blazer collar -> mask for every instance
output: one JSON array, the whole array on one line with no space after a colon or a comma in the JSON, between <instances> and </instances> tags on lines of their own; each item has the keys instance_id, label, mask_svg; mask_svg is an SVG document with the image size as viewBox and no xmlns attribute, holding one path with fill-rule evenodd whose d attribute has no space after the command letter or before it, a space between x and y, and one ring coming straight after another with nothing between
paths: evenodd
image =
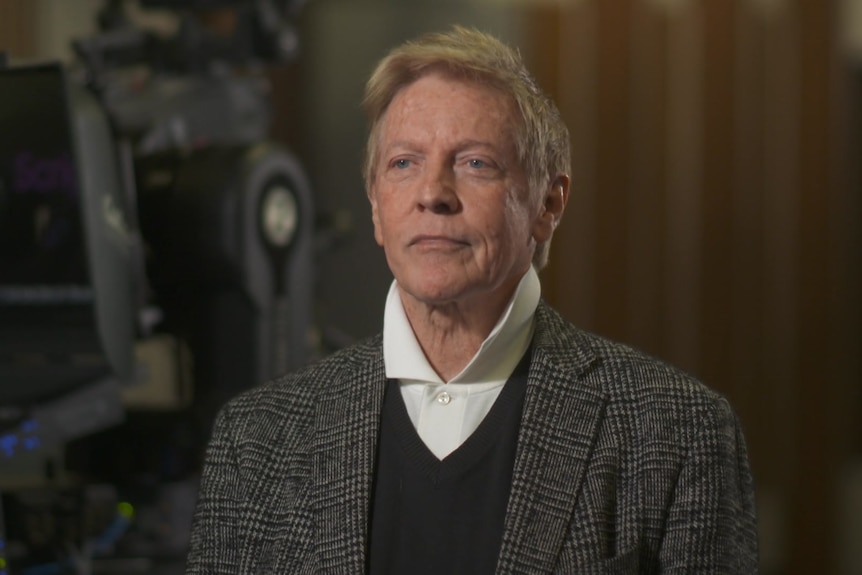
<instances>
[{"instance_id":1,"label":"blazer collar","mask_svg":"<svg viewBox=\"0 0 862 575\"><path fill-rule=\"evenodd\" d=\"M544 304L538 308L532 359L520 429L511 491L506 516L498 573L533 572L552 572L571 519L607 400L606 394L599 384L586 377L587 372L598 358L584 334L571 326Z\"/></svg>"},{"instance_id":2,"label":"blazer collar","mask_svg":"<svg viewBox=\"0 0 862 575\"><path fill-rule=\"evenodd\" d=\"M318 532L317 537L318 571L329 573L365 573L371 494L379 427L386 381L381 340L377 337L353 350L351 355L332 386L326 384L318 402L312 467L314 514Z\"/></svg>"}]
</instances>

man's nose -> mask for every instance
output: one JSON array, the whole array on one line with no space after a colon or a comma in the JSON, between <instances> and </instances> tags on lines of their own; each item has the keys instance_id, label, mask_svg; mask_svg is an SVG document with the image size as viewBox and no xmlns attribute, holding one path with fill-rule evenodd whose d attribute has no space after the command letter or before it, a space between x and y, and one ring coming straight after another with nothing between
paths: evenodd
<instances>
[{"instance_id":1,"label":"man's nose","mask_svg":"<svg viewBox=\"0 0 862 575\"><path fill-rule=\"evenodd\" d=\"M420 188L418 201L420 210L427 210L436 214L448 214L457 212L460 207L454 176L451 166L428 166Z\"/></svg>"}]
</instances>

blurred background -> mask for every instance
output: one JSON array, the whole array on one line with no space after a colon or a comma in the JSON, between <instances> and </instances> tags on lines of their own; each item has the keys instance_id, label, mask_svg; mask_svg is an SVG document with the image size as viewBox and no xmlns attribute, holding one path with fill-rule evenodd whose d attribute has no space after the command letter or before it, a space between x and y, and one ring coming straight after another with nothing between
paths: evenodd
<instances>
[{"instance_id":1,"label":"blurred background","mask_svg":"<svg viewBox=\"0 0 862 575\"><path fill-rule=\"evenodd\" d=\"M359 167L366 126L359 107L364 82L377 59L401 40L457 23L476 26L518 46L542 86L555 98L572 132L574 189L542 279L545 298L578 326L634 345L687 370L729 397L743 421L757 487L763 574L862 573L862 151L862 0L310 0L289 15L293 46L288 57L263 59L253 69L266 83L271 110L265 137L289 152L304 174L314 211L300 214L313 229L312 263L307 272L313 315L307 328L309 351L286 365L309 361L378 331L390 275L374 241ZM194 398L155 407L143 400L128 402L126 423L78 440L61 457L72 470L68 475L117 485L126 499L140 493L140 467L127 462L122 475L110 472L120 452L129 458L154 438L179 446L170 473L145 471L156 493L146 500L164 543L147 548L181 555L200 447L207 437L207 415L193 414ZM70 42L97 34L101 0L0 0L0 47L12 64L58 60L70 65L75 59ZM36 481L50 485L41 458L38 464L10 461L0 468L0 489ZM118 2L136 25L164 31L176 26L177 12ZM251 377L210 397L210 408L238 389L258 383ZM209 384L204 373L193 386L204 397ZM207 15L210 28L222 26L216 9ZM191 417L200 422L195 428L178 423ZM16 135L0 132L0 143Z\"/></svg>"}]
</instances>

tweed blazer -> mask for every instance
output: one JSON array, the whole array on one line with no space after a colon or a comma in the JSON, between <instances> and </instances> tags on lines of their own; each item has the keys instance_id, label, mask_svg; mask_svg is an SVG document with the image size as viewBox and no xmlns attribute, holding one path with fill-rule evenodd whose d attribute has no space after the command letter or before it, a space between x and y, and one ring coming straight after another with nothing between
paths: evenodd
<instances>
[{"instance_id":1,"label":"tweed blazer","mask_svg":"<svg viewBox=\"0 0 862 575\"><path fill-rule=\"evenodd\" d=\"M757 573L757 542L753 484L740 425L727 401L689 376L639 352L574 328L543 302L539 306L513 476L497 570L500 574L581 573ZM385 383L381 336L334 354L310 367L253 389L232 400L219 413L208 448L193 527L186 574L359 574L364 572L375 455Z\"/></svg>"}]
</instances>

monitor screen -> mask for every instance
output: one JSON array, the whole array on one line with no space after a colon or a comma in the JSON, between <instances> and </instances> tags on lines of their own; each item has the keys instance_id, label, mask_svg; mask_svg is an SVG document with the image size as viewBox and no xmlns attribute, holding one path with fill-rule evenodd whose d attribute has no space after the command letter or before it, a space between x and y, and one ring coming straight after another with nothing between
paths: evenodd
<instances>
[{"instance_id":1,"label":"monitor screen","mask_svg":"<svg viewBox=\"0 0 862 575\"><path fill-rule=\"evenodd\" d=\"M132 344L129 251L110 223L122 205L120 184L107 118L81 88L72 86L60 64L0 68L0 406L38 402L118 371L129 372Z\"/></svg>"},{"instance_id":2,"label":"monitor screen","mask_svg":"<svg viewBox=\"0 0 862 575\"><path fill-rule=\"evenodd\" d=\"M13 286L51 288L40 290L41 297L59 301L89 284L80 207L81 196L73 153L63 74L53 66L18 69L11 69L0 73L0 201L0 282L7 298L25 295L21 290L13 290Z\"/></svg>"}]
</instances>

